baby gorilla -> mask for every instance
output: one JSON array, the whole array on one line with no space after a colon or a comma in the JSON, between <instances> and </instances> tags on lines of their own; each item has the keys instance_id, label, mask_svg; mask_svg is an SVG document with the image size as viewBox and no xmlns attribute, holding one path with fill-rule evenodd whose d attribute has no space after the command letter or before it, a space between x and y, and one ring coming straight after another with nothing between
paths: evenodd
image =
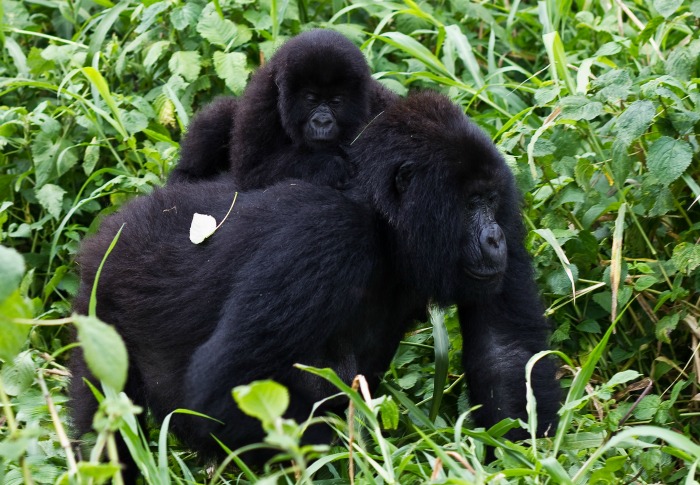
<instances>
[{"instance_id":1,"label":"baby gorilla","mask_svg":"<svg viewBox=\"0 0 700 485\"><path fill-rule=\"evenodd\" d=\"M241 99L220 98L205 108L194 119L183 141L181 158L169 181L174 182L210 179L229 168L237 187L243 190L262 188L287 178L300 178L317 184L337 186L345 183L355 171L344 151L363 126L398 97L372 78L366 62L360 50L344 36L331 30L314 30L298 35L283 45L266 64L255 73Z\"/></svg>"},{"instance_id":2,"label":"baby gorilla","mask_svg":"<svg viewBox=\"0 0 700 485\"><path fill-rule=\"evenodd\" d=\"M99 232L85 241L80 252L81 284L74 310L86 314L96 270L116 232L125 224L121 237L103 268L97 291L97 316L114 325L128 346L130 365L126 391L136 403L149 407L159 421L176 408L190 408L222 421L177 415L170 429L191 447L205 454L221 453L212 434L232 449L263 439L260 423L242 413L231 399L231 388L259 379L275 379L289 388L291 402L286 416L302 421L308 417L314 403L336 392L328 383L293 366L296 362L334 369L347 384L358 374L364 374L374 388L387 368L413 315L422 315L430 302L443 306L460 302L464 331L475 336L476 351L465 337L464 360L468 370L484 361L489 382L468 372L487 411L477 415L477 425L491 426L497 416L525 416L525 358L546 347L546 330L523 242L517 195L511 174L491 141L448 99L435 93L421 93L396 102L364 131L349 153L359 166L354 185L344 192L302 181L281 182L267 189L240 194L230 216L210 238L198 246L189 242L188 231L194 212L211 214L221 222L234 196L227 181L174 184L137 199L104 221ZM71 402L78 433L88 432L97 403L82 379L91 379L79 352L72 364ZM540 362L534 377L541 432L556 421L557 387L551 362ZM330 429L312 427L306 437L311 442L329 441ZM503 308L513 294L527 295L522 307ZM341 413L346 403L330 401L325 409ZM490 396L504 396L498 403Z\"/></svg>"}]
</instances>

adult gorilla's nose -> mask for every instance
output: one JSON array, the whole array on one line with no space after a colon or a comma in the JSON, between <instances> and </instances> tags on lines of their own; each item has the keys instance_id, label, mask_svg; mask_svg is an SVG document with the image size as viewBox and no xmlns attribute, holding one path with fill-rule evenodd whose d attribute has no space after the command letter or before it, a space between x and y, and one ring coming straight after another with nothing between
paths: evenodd
<instances>
[{"instance_id":1,"label":"adult gorilla's nose","mask_svg":"<svg viewBox=\"0 0 700 485\"><path fill-rule=\"evenodd\" d=\"M499 225L495 223L491 223L481 230L479 241L482 254L485 260L484 262L498 266L505 265L507 248L505 236Z\"/></svg>"}]
</instances>

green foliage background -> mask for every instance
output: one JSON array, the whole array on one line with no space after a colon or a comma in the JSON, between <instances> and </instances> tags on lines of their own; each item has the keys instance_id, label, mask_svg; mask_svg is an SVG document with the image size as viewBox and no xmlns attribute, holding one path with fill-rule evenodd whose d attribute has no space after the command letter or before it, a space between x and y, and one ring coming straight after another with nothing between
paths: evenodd
<instances>
[{"instance_id":1,"label":"green foliage background","mask_svg":"<svg viewBox=\"0 0 700 485\"><path fill-rule=\"evenodd\" d=\"M554 330L551 343L562 352L561 383L568 393L560 429L536 446L504 444L499 429L470 433L459 416L470 409L461 392L460 343L455 315L448 312L444 325L426 323L405 339L386 377L384 402L370 406L353 393L365 438L355 436L357 481L463 483L693 483L698 460L698 402L700 287L699 128L700 124L700 0L593 0L389 2L165 1L1 1L0 122L0 357L3 361L0 387L4 416L0 418L0 483L43 483L80 478L101 481L116 471L112 464L94 465L116 429L123 429L135 410L125 400L108 392L97 444L74 464L61 446L61 423L68 424L65 406L66 364L70 302L79 281L73 259L82 239L97 229L101 217L118 209L125 201L161 185L178 159L179 139L195 111L219 94L240 95L251 72L288 37L311 27L335 28L361 46L377 79L401 94L415 88L444 91L491 135L512 167L524 196L524 214L530 233L528 241ZM231 480L348 480L348 424L338 419L340 445L322 451L298 448L292 424L270 429L273 442L296 458L296 469L274 464L261 471L230 467L220 471ZM146 437L136 462L154 468L149 482L220 480L175 443L156 433ZM484 442L497 446L497 461L483 465ZM434 396L434 375L445 377L443 397ZM165 452L157 463L148 446ZM52 416L44 391L57 410Z\"/></svg>"}]
</instances>

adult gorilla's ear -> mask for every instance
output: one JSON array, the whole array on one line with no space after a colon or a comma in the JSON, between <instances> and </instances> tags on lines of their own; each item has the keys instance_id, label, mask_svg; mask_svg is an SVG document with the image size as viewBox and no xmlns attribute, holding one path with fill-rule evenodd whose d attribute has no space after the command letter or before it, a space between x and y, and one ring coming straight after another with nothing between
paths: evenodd
<instances>
[{"instance_id":1,"label":"adult gorilla's ear","mask_svg":"<svg viewBox=\"0 0 700 485\"><path fill-rule=\"evenodd\" d=\"M414 173L416 166L415 162L410 161L406 161L400 165L396 172L394 183L396 189L399 194L403 193L408 187L410 183Z\"/></svg>"}]
</instances>

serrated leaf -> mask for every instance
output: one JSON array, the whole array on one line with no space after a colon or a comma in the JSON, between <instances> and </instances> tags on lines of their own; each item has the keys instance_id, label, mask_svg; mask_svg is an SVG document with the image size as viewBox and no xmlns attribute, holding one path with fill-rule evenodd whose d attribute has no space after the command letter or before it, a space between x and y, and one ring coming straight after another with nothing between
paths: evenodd
<instances>
[{"instance_id":1,"label":"serrated leaf","mask_svg":"<svg viewBox=\"0 0 700 485\"><path fill-rule=\"evenodd\" d=\"M242 93L246 85L250 70L246 65L246 58L245 54L238 52L225 53L218 51L213 54L214 66L218 76L223 79L226 85L234 94L238 95Z\"/></svg>"},{"instance_id":2,"label":"serrated leaf","mask_svg":"<svg viewBox=\"0 0 700 485\"><path fill-rule=\"evenodd\" d=\"M389 430L393 430L398 428L400 414L399 409L396 403L393 399L386 399L379 405L380 416L383 429Z\"/></svg>"},{"instance_id":3,"label":"serrated leaf","mask_svg":"<svg viewBox=\"0 0 700 485\"><path fill-rule=\"evenodd\" d=\"M693 154L692 148L688 142L682 140L678 140L667 136L662 136L653 143L647 154L647 166L650 172L663 184L670 184L682 175L691 163Z\"/></svg>"},{"instance_id":4,"label":"serrated leaf","mask_svg":"<svg viewBox=\"0 0 700 485\"><path fill-rule=\"evenodd\" d=\"M622 143L624 147L629 147L630 144L644 134L651 124L654 118L656 111L653 103L645 100L643 101L636 101L629 105L628 107L618 118L615 125L617 140Z\"/></svg>"},{"instance_id":5,"label":"serrated leaf","mask_svg":"<svg viewBox=\"0 0 700 485\"><path fill-rule=\"evenodd\" d=\"M197 20L202 12L202 6L192 2L186 2L183 6L173 9L170 15L171 21L176 30L182 30L197 23Z\"/></svg>"},{"instance_id":6,"label":"serrated leaf","mask_svg":"<svg viewBox=\"0 0 700 485\"><path fill-rule=\"evenodd\" d=\"M179 75L189 82L195 81L199 75L201 68L201 55L196 51L180 51L173 53L169 61L169 68L173 74Z\"/></svg>"},{"instance_id":7,"label":"serrated leaf","mask_svg":"<svg viewBox=\"0 0 700 485\"><path fill-rule=\"evenodd\" d=\"M150 71L158 60L159 60L163 53L170 44L170 42L166 40L162 40L154 43L149 47L143 62L145 68Z\"/></svg>"},{"instance_id":8,"label":"serrated leaf","mask_svg":"<svg viewBox=\"0 0 700 485\"><path fill-rule=\"evenodd\" d=\"M534 95L534 98L537 105L543 105L547 104L555 99L559 94L561 90L560 85L550 85L552 86L542 87L537 90Z\"/></svg>"},{"instance_id":9,"label":"serrated leaf","mask_svg":"<svg viewBox=\"0 0 700 485\"><path fill-rule=\"evenodd\" d=\"M651 420L659 409L661 402L661 398L657 395L647 395L642 400L634 410L633 413L635 417L640 420Z\"/></svg>"},{"instance_id":10,"label":"serrated leaf","mask_svg":"<svg viewBox=\"0 0 700 485\"><path fill-rule=\"evenodd\" d=\"M12 362L6 362L2 368L2 385L6 393L11 396L17 396L30 387L33 381L35 369L30 351L21 352Z\"/></svg>"},{"instance_id":11,"label":"serrated leaf","mask_svg":"<svg viewBox=\"0 0 700 485\"><path fill-rule=\"evenodd\" d=\"M0 337L0 359L7 361L11 361L20 351L26 342L31 326L29 325L16 323L12 320L19 318L24 319L31 318L32 315L30 307L17 290L15 291L0 304Z\"/></svg>"},{"instance_id":12,"label":"serrated leaf","mask_svg":"<svg viewBox=\"0 0 700 485\"><path fill-rule=\"evenodd\" d=\"M565 98L561 99L560 104L562 110L561 115L561 119L580 120L591 120L603 113L603 107L602 103L595 101L583 96L570 96Z\"/></svg>"},{"instance_id":13,"label":"serrated leaf","mask_svg":"<svg viewBox=\"0 0 700 485\"><path fill-rule=\"evenodd\" d=\"M25 267L24 260L21 254L13 248L9 248L4 246L0 246L0 302L2 302L15 291L18 287L25 271Z\"/></svg>"},{"instance_id":14,"label":"serrated leaf","mask_svg":"<svg viewBox=\"0 0 700 485\"><path fill-rule=\"evenodd\" d=\"M126 348L122 339L114 328L95 317L85 316L74 314L73 319L78 331L78 338L81 344L85 360L94 376L102 381L117 392L122 390L126 382L128 365L128 360Z\"/></svg>"},{"instance_id":15,"label":"serrated leaf","mask_svg":"<svg viewBox=\"0 0 700 485\"><path fill-rule=\"evenodd\" d=\"M58 219L61 213L63 196L65 195L66 191L62 188L53 184L46 184L39 189L35 191L37 199L44 209L47 210L54 219Z\"/></svg>"},{"instance_id":16,"label":"serrated leaf","mask_svg":"<svg viewBox=\"0 0 700 485\"><path fill-rule=\"evenodd\" d=\"M690 275L700 264L700 245L683 242L676 246L673 251L672 259L679 271Z\"/></svg>"},{"instance_id":17,"label":"serrated leaf","mask_svg":"<svg viewBox=\"0 0 700 485\"><path fill-rule=\"evenodd\" d=\"M233 397L240 409L247 414L260 420L265 425L271 424L283 415L289 404L289 393L286 387L276 382L269 380L263 381L256 381L248 385L238 386L233 389Z\"/></svg>"},{"instance_id":18,"label":"serrated leaf","mask_svg":"<svg viewBox=\"0 0 700 485\"><path fill-rule=\"evenodd\" d=\"M142 113L133 109L132 111L126 111L122 112L122 121L125 129L131 134L139 133L148 127L148 118Z\"/></svg>"},{"instance_id":19,"label":"serrated leaf","mask_svg":"<svg viewBox=\"0 0 700 485\"><path fill-rule=\"evenodd\" d=\"M194 244L199 244L201 243L215 232L217 227L216 220L211 215L195 213L192 220L189 233L190 241Z\"/></svg>"},{"instance_id":20,"label":"serrated leaf","mask_svg":"<svg viewBox=\"0 0 700 485\"><path fill-rule=\"evenodd\" d=\"M670 334L677 326L681 316L677 313L672 315L667 315L662 318L656 323L655 331L657 339L663 342L671 344L670 338Z\"/></svg>"},{"instance_id":21,"label":"serrated leaf","mask_svg":"<svg viewBox=\"0 0 700 485\"><path fill-rule=\"evenodd\" d=\"M237 33L237 27L233 22L227 19L221 18L214 8L213 4L209 3L203 10L199 21L196 28L197 32L205 39L211 43L226 48L231 41L233 40Z\"/></svg>"}]
</instances>

